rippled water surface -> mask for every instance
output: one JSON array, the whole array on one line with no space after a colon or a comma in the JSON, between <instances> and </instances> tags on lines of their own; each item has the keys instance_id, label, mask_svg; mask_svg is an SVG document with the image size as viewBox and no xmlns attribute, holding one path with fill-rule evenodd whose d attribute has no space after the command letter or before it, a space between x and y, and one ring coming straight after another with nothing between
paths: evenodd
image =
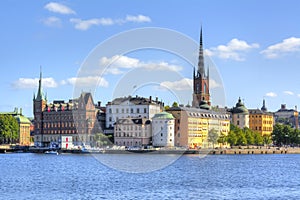
<instances>
[{"instance_id":1,"label":"rippled water surface","mask_svg":"<svg viewBox=\"0 0 300 200\"><path fill-rule=\"evenodd\" d=\"M29 154L0 154L0 199L280 199L300 199L300 155L212 155L200 159L197 155L183 155L163 168L159 167L151 172L141 173L151 165L152 170L154 165L161 166L160 163L166 163L174 158L174 155L145 155L141 154L123 155L111 155L107 154L94 156L88 155L63 154L59 155ZM129 170L132 166L135 170ZM152 162L145 162L147 160Z\"/></svg>"}]
</instances>

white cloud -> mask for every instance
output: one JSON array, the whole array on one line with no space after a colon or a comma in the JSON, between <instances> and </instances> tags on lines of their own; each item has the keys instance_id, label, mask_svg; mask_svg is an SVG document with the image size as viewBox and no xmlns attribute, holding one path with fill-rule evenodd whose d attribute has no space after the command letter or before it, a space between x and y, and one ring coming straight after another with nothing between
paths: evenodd
<instances>
[{"instance_id":1,"label":"white cloud","mask_svg":"<svg viewBox=\"0 0 300 200\"><path fill-rule=\"evenodd\" d=\"M242 61L246 59L243 57L243 53L254 48L258 48L259 46L259 44L255 43L249 44L245 41L234 38L235 39L233 39L225 45L220 45L216 47L211 48L207 50L205 50L206 55L212 56L216 56L223 59L233 59L231 60Z\"/></svg>"},{"instance_id":2,"label":"white cloud","mask_svg":"<svg viewBox=\"0 0 300 200\"><path fill-rule=\"evenodd\" d=\"M151 18L147 16L141 15L134 16L132 15L127 15L125 19L120 19L104 18L94 18L85 20L77 18L72 18L71 17L70 22L73 23L76 29L86 31L84 30L88 30L91 26L101 26L99 25L106 26L118 24L119 25L130 22L140 23L151 22Z\"/></svg>"},{"instance_id":3,"label":"white cloud","mask_svg":"<svg viewBox=\"0 0 300 200\"><path fill-rule=\"evenodd\" d=\"M284 55L288 53L299 52L300 52L300 38L292 37L285 39L280 43L275 44L268 47L264 50L259 53L263 54L266 57L271 59L279 57L280 55Z\"/></svg>"},{"instance_id":4,"label":"white cloud","mask_svg":"<svg viewBox=\"0 0 300 200\"><path fill-rule=\"evenodd\" d=\"M123 69L143 68L150 70L172 71L178 71L182 70L182 67L177 65L170 64L166 62L157 62L159 63L151 62L143 62L138 59L134 58L127 57L127 56L116 55L110 58L104 57L100 58L99 64L101 68L101 69L105 69L105 73L108 74L120 74L124 73Z\"/></svg>"},{"instance_id":5,"label":"white cloud","mask_svg":"<svg viewBox=\"0 0 300 200\"><path fill-rule=\"evenodd\" d=\"M217 87L222 87L222 85L218 83L213 79L210 79L209 81L209 85L210 89L219 88Z\"/></svg>"},{"instance_id":6,"label":"white cloud","mask_svg":"<svg viewBox=\"0 0 300 200\"><path fill-rule=\"evenodd\" d=\"M160 88L162 89L166 89L166 88L172 91L173 90L179 91L186 90L192 90L193 88L193 81L192 79L184 78L178 81L170 82L172 81L165 81L161 83L160 84Z\"/></svg>"},{"instance_id":7,"label":"white cloud","mask_svg":"<svg viewBox=\"0 0 300 200\"><path fill-rule=\"evenodd\" d=\"M70 8L62 4L54 2L51 2L47 4L43 7L46 9L51 12L53 12L63 14L76 14L76 12Z\"/></svg>"},{"instance_id":8,"label":"white cloud","mask_svg":"<svg viewBox=\"0 0 300 200\"><path fill-rule=\"evenodd\" d=\"M125 21L130 22L135 22L139 23L144 22L151 22L151 21L150 17L142 15L133 16L131 15L127 15Z\"/></svg>"},{"instance_id":9,"label":"white cloud","mask_svg":"<svg viewBox=\"0 0 300 200\"><path fill-rule=\"evenodd\" d=\"M300 94L296 94L298 95L296 96L300 98Z\"/></svg>"},{"instance_id":10,"label":"white cloud","mask_svg":"<svg viewBox=\"0 0 300 200\"><path fill-rule=\"evenodd\" d=\"M16 89L34 89L38 87L39 79L37 78L19 78L19 79L12 83L12 87ZM58 86L57 82L52 78L51 77L49 78L43 78L42 81L42 87L45 88L54 88Z\"/></svg>"},{"instance_id":11,"label":"white cloud","mask_svg":"<svg viewBox=\"0 0 300 200\"><path fill-rule=\"evenodd\" d=\"M60 18L55 17L51 16L53 17L49 17L45 19L43 19L41 20L44 25L52 27L61 27L62 24Z\"/></svg>"},{"instance_id":12,"label":"white cloud","mask_svg":"<svg viewBox=\"0 0 300 200\"><path fill-rule=\"evenodd\" d=\"M86 87L91 86L108 87L109 83L103 77L93 76L88 76L86 77L73 77L68 79L63 83L68 84L69 84L73 85Z\"/></svg>"},{"instance_id":13,"label":"white cloud","mask_svg":"<svg viewBox=\"0 0 300 200\"><path fill-rule=\"evenodd\" d=\"M265 96L270 97L277 97L277 94L273 92L269 92L265 94Z\"/></svg>"},{"instance_id":14,"label":"white cloud","mask_svg":"<svg viewBox=\"0 0 300 200\"><path fill-rule=\"evenodd\" d=\"M284 91L283 93L287 95L294 95L294 93L290 91Z\"/></svg>"},{"instance_id":15,"label":"white cloud","mask_svg":"<svg viewBox=\"0 0 300 200\"><path fill-rule=\"evenodd\" d=\"M105 25L103 26L113 25L114 23L114 21L112 19L108 18L103 18L95 19L97 18L87 20L83 20L75 18L71 18L70 21L70 22L75 24L75 28L79 30L86 30L90 28L91 26L96 25Z\"/></svg>"}]
</instances>

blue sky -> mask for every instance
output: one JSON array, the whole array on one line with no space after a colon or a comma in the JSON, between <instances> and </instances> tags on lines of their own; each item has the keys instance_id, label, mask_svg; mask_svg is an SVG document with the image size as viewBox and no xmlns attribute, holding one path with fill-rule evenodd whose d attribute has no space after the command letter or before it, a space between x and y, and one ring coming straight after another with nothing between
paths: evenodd
<instances>
[{"instance_id":1,"label":"blue sky","mask_svg":"<svg viewBox=\"0 0 300 200\"><path fill-rule=\"evenodd\" d=\"M210 56L222 80L214 80L212 92L217 88L224 88L226 98L224 104L229 107L234 106L240 96L248 108L260 108L264 97L269 111L275 111L280 108L280 104L285 103L289 109L300 105L300 81L299 76L300 50L299 1L295 0L236 1L230 0L219 1L215 0L209 1L192 0L188 1L171 0L159 1L115 1L72 1L68 0L60 1L28 1L1 1L0 12L1 35L0 40L1 70L1 90L0 111L12 111L14 107L22 107L25 115L32 116L32 98L37 89L37 80L40 66L42 66L44 81L43 85L49 101L60 99L68 100L72 98L74 93L74 83L82 65L96 46L111 37L122 32L137 28L156 27L171 29L183 34L198 42L201 23L203 28L203 41L206 54ZM191 103L190 85L192 76L192 65L178 56L157 50L141 50L122 55L103 58L98 60L100 64L116 59L115 63L100 81L93 100L106 103L118 93L112 93L133 69L137 75L143 76L148 73L138 71L144 69L155 71L150 75L156 77L155 72L168 78L170 73L176 72L179 76L172 79L167 78L149 86L137 87L133 86L131 93L146 96L157 96L167 104L172 102L174 98L174 93L180 92L186 96L181 104ZM100 80L89 75L89 80L84 84L94 83ZM168 91L164 90L161 86L168 86ZM216 102L213 97L212 103Z\"/></svg>"}]
</instances>

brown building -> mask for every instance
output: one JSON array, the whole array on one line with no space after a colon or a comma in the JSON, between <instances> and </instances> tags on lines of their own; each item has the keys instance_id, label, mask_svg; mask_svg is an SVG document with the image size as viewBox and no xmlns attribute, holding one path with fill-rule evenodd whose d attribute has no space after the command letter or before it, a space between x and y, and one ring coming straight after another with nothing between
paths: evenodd
<instances>
[{"instance_id":1,"label":"brown building","mask_svg":"<svg viewBox=\"0 0 300 200\"><path fill-rule=\"evenodd\" d=\"M209 106L211 104L210 100L209 83L209 68L207 71L207 75L205 72L205 67L203 50L202 33L202 29L201 27L200 38L199 56L198 63L198 67L197 72L194 68L193 81L193 92L194 90L193 97L192 106L195 107L199 107L200 105L201 104L205 104L206 102Z\"/></svg>"},{"instance_id":2,"label":"brown building","mask_svg":"<svg viewBox=\"0 0 300 200\"><path fill-rule=\"evenodd\" d=\"M33 98L34 125L35 127L34 137L35 145L45 147L52 146L61 147L62 136L72 136L73 145L77 146L86 145L93 145L93 134L99 131L97 120L97 110L95 107L91 93L82 93L79 98L73 99L66 103L66 102L59 100L48 104L47 99L44 95L42 91L42 74L40 74L39 86L37 96Z\"/></svg>"}]
</instances>

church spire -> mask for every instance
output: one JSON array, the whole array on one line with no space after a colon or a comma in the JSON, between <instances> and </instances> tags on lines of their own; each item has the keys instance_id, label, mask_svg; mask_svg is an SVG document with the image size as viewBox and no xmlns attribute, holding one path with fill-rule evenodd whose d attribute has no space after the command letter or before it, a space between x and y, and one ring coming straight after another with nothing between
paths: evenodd
<instances>
[{"instance_id":1,"label":"church spire","mask_svg":"<svg viewBox=\"0 0 300 200\"><path fill-rule=\"evenodd\" d=\"M42 69L40 66L40 74L39 83L38 92L35 100L42 101L40 100L45 100L44 97L42 90Z\"/></svg>"},{"instance_id":2,"label":"church spire","mask_svg":"<svg viewBox=\"0 0 300 200\"><path fill-rule=\"evenodd\" d=\"M265 103L265 99L263 99L263 105L261 109L262 111L267 112L267 109Z\"/></svg>"},{"instance_id":3,"label":"church spire","mask_svg":"<svg viewBox=\"0 0 300 200\"><path fill-rule=\"evenodd\" d=\"M204 64L204 55L203 48L202 33L202 27L201 25L200 36L200 42L199 51L198 66L198 74L199 72L202 77L206 76L205 75Z\"/></svg>"}]
</instances>

